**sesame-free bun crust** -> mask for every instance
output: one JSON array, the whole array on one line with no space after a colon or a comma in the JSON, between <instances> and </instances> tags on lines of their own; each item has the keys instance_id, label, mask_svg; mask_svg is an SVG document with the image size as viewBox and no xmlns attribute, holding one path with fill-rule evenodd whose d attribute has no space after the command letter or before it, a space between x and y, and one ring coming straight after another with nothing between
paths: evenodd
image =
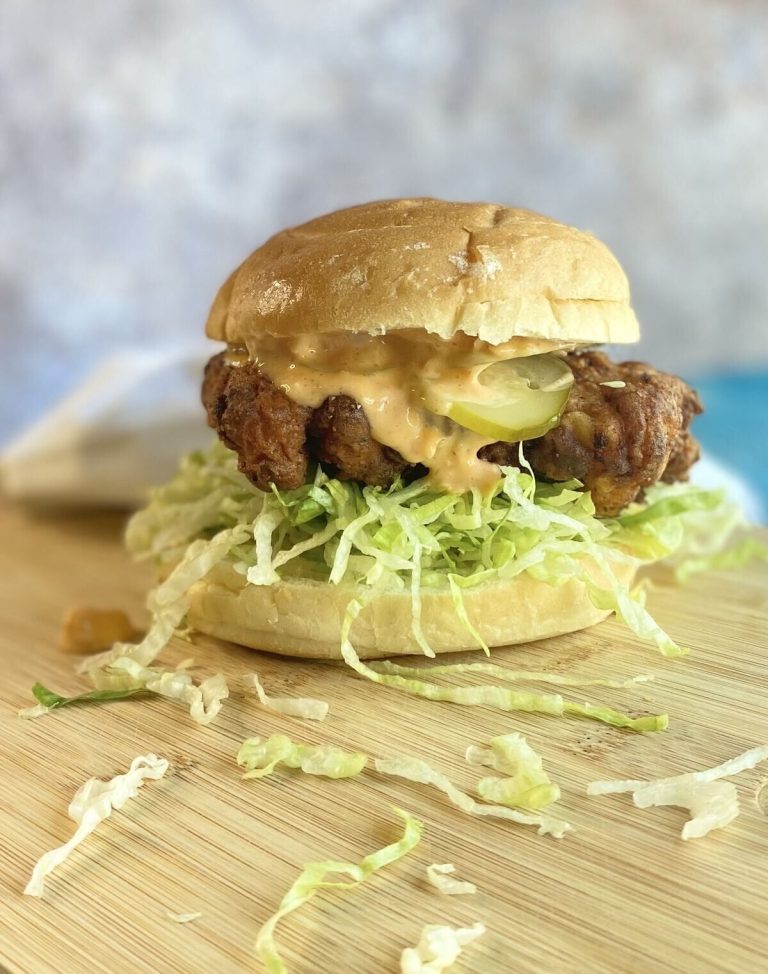
<instances>
[{"instance_id":1,"label":"sesame-free bun crust","mask_svg":"<svg viewBox=\"0 0 768 974\"><path fill-rule=\"evenodd\" d=\"M340 659L340 631L348 603L356 593L353 587L310 581L284 580L270 586L253 586L227 564L220 564L190 590L189 624L199 631L252 648L294 657ZM464 601L470 620L489 646L521 644L582 629L599 622L611 614L591 604L583 584L571 577L555 587L524 574L513 579L465 590ZM362 610L351 631L351 640L360 658L375 658L422 653L411 633L411 594L393 593L378 596ZM437 655L477 648L457 616L449 593L424 590L422 594L422 630ZM635 564L618 563L614 568L617 577L627 585L635 575ZM592 565L594 578L601 579L599 571Z\"/></svg>"},{"instance_id":2,"label":"sesame-free bun crust","mask_svg":"<svg viewBox=\"0 0 768 974\"><path fill-rule=\"evenodd\" d=\"M241 264L221 287L209 315L206 331L210 338L234 343L247 342L265 332L278 336L341 331L379 335L398 329L421 329L448 340L459 331L496 345L519 336L563 343L631 343L639 338L638 324L629 303L628 281L608 248L591 235L527 210L484 203L459 203L421 198L378 201L334 212L273 236Z\"/></svg>"}]
</instances>

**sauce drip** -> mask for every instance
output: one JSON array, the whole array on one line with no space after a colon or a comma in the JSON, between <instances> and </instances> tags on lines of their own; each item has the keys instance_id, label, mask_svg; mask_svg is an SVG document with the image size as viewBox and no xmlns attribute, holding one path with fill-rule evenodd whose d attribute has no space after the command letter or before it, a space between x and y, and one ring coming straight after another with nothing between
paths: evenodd
<instances>
[{"instance_id":1,"label":"sauce drip","mask_svg":"<svg viewBox=\"0 0 768 974\"><path fill-rule=\"evenodd\" d=\"M519 338L494 346L462 334L445 341L422 331L402 331L381 336L338 334L307 335L279 338L265 334L247 342L247 353L263 372L296 403L317 409L328 396L345 395L357 401L363 408L375 440L398 451L411 464L421 463L429 468L429 480L439 489L459 494L474 487L488 494L499 480L499 466L479 459L476 453L494 439L477 434L432 411L453 400L470 399L478 402L488 393L478 377L487 366L506 359L548 352L564 347L556 342ZM242 350L238 345L232 357L242 362Z\"/></svg>"}]
</instances>

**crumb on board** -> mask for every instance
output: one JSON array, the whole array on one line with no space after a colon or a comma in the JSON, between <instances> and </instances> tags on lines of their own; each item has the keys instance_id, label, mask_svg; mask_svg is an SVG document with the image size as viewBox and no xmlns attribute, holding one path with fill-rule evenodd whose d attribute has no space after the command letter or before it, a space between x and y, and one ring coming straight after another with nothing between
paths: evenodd
<instances>
[{"instance_id":1,"label":"crumb on board","mask_svg":"<svg viewBox=\"0 0 768 974\"><path fill-rule=\"evenodd\" d=\"M58 647L65 653L88 654L98 652L107 649L114 643L119 641L132 642L137 640L141 635L124 611L116 609L100 609L78 606L69 609L63 617Z\"/></svg>"}]
</instances>

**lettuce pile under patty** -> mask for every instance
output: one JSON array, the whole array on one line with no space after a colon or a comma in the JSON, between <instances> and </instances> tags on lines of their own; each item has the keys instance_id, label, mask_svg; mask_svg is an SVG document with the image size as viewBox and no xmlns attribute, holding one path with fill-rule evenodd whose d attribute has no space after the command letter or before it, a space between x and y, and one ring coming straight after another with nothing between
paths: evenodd
<instances>
[{"instance_id":1,"label":"lettuce pile under patty","mask_svg":"<svg viewBox=\"0 0 768 974\"><path fill-rule=\"evenodd\" d=\"M411 594L413 636L427 655L434 655L420 628L422 589L448 591L472 642L484 646L464 611L462 593L472 587L507 580L524 573L555 586L574 577L582 581L596 606L612 610L639 636L655 643L666 656L682 652L645 609L642 589L629 590L615 575L615 565L633 558L645 562L676 556L683 572L686 558L695 560L697 570L718 552L741 519L740 511L718 491L708 491L685 484L658 484L647 491L644 502L630 505L620 517L597 518L591 498L578 481L555 484L537 482L521 454L521 469L507 467L493 494L483 497L476 489L458 496L437 491L424 480L385 489L331 479L318 468L312 481L295 490L262 492L237 471L237 456L217 441L209 450L188 454L171 482L153 491L148 506L131 518L126 543L135 554L168 565L189 560L191 543L198 563L214 552L254 585L270 585L281 579L300 578L354 586L358 606L377 593L399 591ZM601 568L601 582L588 573L583 555ZM176 618L184 608L178 603L171 614Z\"/></svg>"}]
</instances>

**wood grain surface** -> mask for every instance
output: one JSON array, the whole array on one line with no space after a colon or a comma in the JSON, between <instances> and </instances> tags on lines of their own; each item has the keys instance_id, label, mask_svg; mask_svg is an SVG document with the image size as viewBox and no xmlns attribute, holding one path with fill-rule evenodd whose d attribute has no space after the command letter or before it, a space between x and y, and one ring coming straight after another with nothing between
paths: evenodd
<instances>
[{"instance_id":1,"label":"wood grain surface","mask_svg":"<svg viewBox=\"0 0 768 974\"><path fill-rule=\"evenodd\" d=\"M400 835L392 805L406 808L425 821L424 841L412 854L351 892L326 891L281 924L277 934L291 973L396 972L401 948L416 941L424 923L487 924L487 935L467 948L454 970L458 972L754 972L768 969L768 830L765 765L735 779L743 812L731 826L700 841L681 841L682 809L637 810L626 795L587 799L584 786L595 778L660 776L710 766L768 739L768 567L699 577L683 590L658 572L648 601L658 620L693 651L685 660L665 661L612 620L592 630L493 654L504 665L603 677L655 673L656 681L632 691L576 690L573 694L637 711L669 711L671 722L667 733L642 736L587 722L430 703L368 684L341 665L284 660L204 639L175 640L164 657L173 662L194 654L201 673L226 672L233 692L216 724L199 728L171 701L141 699L63 710L29 722L16 717L36 679L65 694L84 689L69 657L55 648L61 614L72 604L127 608L139 622L149 576L122 552L117 516L32 514L1 508L0 757L0 962L10 974L224 973L261 970L253 952L254 937L306 861L331 858L356 860ZM432 790L368 772L358 779L335 782L283 771L263 781L242 781L233 757L245 736L283 732L308 742L334 742L379 756L406 753L422 756L469 790L478 774L462 760L466 745L519 729L539 752L564 793L556 810L576 827L560 842L511 823L469 818ZM124 772L136 755L150 751L169 758L173 769L99 827L50 879L42 900L21 896L36 858L71 835L67 803L85 778ZM331 703L331 715L322 725L275 715L260 707L241 677L256 668L270 693L320 696ZM477 896L443 897L425 883L425 867L431 862L454 862L459 877L477 883ZM182 926L168 918L167 913L201 912L200 919Z\"/></svg>"}]
</instances>

